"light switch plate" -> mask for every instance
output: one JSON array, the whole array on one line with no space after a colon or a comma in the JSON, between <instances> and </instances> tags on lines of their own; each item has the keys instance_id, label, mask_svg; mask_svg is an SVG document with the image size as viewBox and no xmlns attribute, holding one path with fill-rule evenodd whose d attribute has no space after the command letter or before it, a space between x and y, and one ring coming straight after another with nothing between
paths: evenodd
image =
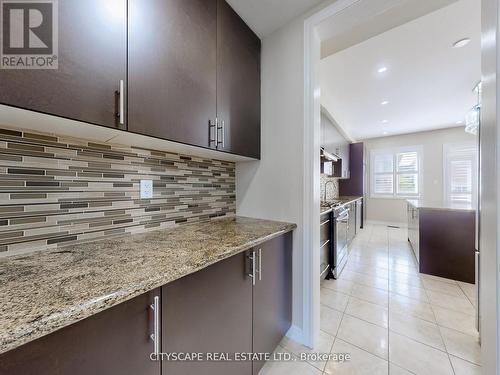
<instances>
[{"instance_id":1,"label":"light switch plate","mask_svg":"<svg viewBox=\"0 0 500 375\"><path fill-rule=\"evenodd\" d=\"M140 199L149 199L153 197L153 181L151 180L141 180L140 183Z\"/></svg>"}]
</instances>

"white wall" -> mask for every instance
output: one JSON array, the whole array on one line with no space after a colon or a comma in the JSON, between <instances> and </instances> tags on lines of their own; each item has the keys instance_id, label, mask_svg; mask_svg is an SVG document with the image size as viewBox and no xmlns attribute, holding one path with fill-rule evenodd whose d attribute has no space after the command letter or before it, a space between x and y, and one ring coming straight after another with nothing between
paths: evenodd
<instances>
[{"instance_id":1,"label":"white wall","mask_svg":"<svg viewBox=\"0 0 500 375\"><path fill-rule=\"evenodd\" d=\"M406 204L404 199L390 199L370 198L370 151L377 149L387 149L408 146L414 146L421 145L423 149L422 156L422 197L427 200L440 201L443 197L443 145L447 143L474 142L476 137L465 132L463 127L456 127L447 129L423 132L364 140L367 153L366 161L367 165L366 172L367 189L366 210L367 220L371 221L403 224L407 222L406 211Z\"/></svg>"},{"instance_id":2,"label":"white wall","mask_svg":"<svg viewBox=\"0 0 500 375\"><path fill-rule=\"evenodd\" d=\"M293 262L293 326L299 338L304 325L304 318L303 262L304 256L302 227L304 196L303 182L304 168L304 21L309 15L334 1L327 0L316 8L266 37L262 41L262 77L261 158L260 162L251 162L237 163L236 174L236 195L238 215L286 221L296 223L299 227L294 231Z\"/></svg>"}]
</instances>

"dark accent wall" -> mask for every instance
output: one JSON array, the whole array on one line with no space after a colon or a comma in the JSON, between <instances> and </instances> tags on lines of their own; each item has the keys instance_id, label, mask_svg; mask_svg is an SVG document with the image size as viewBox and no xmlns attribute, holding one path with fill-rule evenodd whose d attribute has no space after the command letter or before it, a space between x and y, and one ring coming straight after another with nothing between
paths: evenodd
<instances>
[{"instance_id":1,"label":"dark accent wall","mask_svg":"<svg viewBox=\"0 0 500 375\"><path fill-rule=\"evenodd\" d=\"M361 141L361 143L356 143L350 144L349 150L350 164L350 178L346 180L340 180L339 186L339 190L340 196L364 196L364 145Z\"/></svg>"},{"instance_id":2,"label":"dark accent wall","mask_svg":"<svg viewBox=\"0 0 500 375\"><path fill-rule=\"evenodd\" d=\"M91 142L86 140L47 134L33 133L11 129L0 129L0 257L14 254L46 249L116 235L122 235L175 226L185 223L227 215L235 215L235 163L118 145ZM154 195L152 199L140 199L140 179L153 180Z\"/></svg>"}]
</instances>

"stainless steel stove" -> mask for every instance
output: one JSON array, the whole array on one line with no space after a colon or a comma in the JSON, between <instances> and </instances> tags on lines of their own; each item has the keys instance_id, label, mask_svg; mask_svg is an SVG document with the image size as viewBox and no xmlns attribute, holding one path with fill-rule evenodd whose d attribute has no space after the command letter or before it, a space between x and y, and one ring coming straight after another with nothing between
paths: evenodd
<instances>
[{"instance_id":1,"label":"stainless steel stove","mask_svg":"<svg viewBox=\"0 0 500 375\"><path fill-rule=\"evenodd\" d=\"M337 279L347 262L348 254L348 244L349 222L350 209L345 207L345 202L338 200L327 202L322 202L322 207L329 207L333 209L332 213L333 215L333 245L331 248L330 257L330 270L326 278L329 279L333 278Z\"/></svg>"}]
</instances>

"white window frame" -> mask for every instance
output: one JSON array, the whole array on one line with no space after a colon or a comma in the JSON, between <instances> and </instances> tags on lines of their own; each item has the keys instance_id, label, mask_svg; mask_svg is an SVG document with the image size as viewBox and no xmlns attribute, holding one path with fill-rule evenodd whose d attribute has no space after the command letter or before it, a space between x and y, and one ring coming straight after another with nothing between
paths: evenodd
<instances>
[{"instance_id":1,"label":"white window frame","mask_svg":"<svg viewBox=\"0 0 500 375\"><path fill-rule=\"evenodd\" d=\"M450 199L449 192L449 184L451 183L449 166L448 165L448 161L450 152L453 152L453 149L460 148L464 148L469 147L475 150L472 169L472 201L471 203L473 207L476 207L478 202L478 177L479 179L478 163L479 153L477 149L477 144L473 142L464 142L460 143L447 143L443 145L443 197L445 202L452 203L456 203Z\"/></svg>"},{"instance_id":2,"label":"white window frame","mask_svg":"<svg viewBox=\"0 0 500 375\"><path fill-rule=\"evenodd\" d=\"M377 199L411 199L420 198L423 193L423 148L420 144L415 146L409 146L386 149L374 149L370 151L370 169L369 174L370 198ZM397 155L404 152L416 152L418 161L417 180L418 178L418 192L415 194L398 194L397 189L398 191L397 180L399 174L410 174L407 172L397 172ZM375 170L374 172L375 165L374 160L376 155L386 155L391 153L393 160L393 169L392 173L393 183L393 194L376 194L374 185L375 181ZM382 175L386 173L378 173Z\"/></svg>"}]
</instances>

